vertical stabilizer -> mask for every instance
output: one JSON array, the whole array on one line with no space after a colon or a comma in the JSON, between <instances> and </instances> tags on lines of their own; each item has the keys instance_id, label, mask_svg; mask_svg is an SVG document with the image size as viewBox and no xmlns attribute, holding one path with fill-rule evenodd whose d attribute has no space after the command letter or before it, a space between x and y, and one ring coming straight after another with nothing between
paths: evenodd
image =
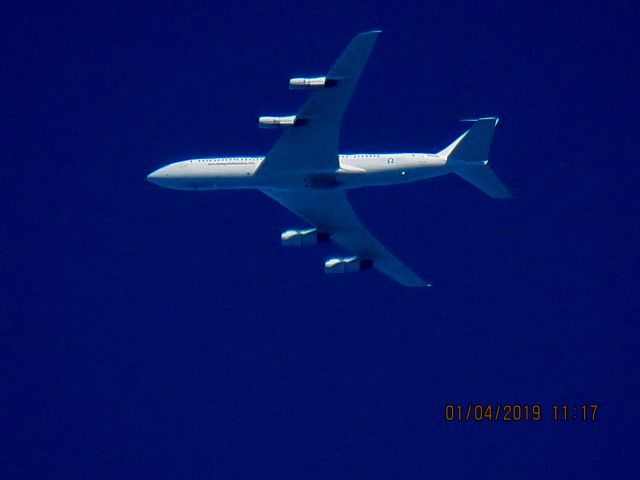
<instances>
[{"instance_id":1,"label":"vertical stabilizer","mask_svg":"<svg viewBox=\"0 0 640 480\"><path fill-rule=\"evenodd\" d=\"M487 117L473 120L474 124L471 128L440 153L441 155L445 155L448 159L464 161L477 162L487 161L489 156L489 151L495 128L499 120L497 117Z\"/></svg>"},{"instance_id":2,"label":"vertical stabilizer","mask_svg":"<svg viewBox=\"0 0 640 480\"><path fill-rule=\"evenodd\" d=\"M488 195L494 198L504 199L512 197L511 193L493 172L488 165L489 152L495 128L500 120L496 117L488 117L472 120L474 125L438 154L446 157L457 175L469 182Z\"/></svg>"}]
</instances>

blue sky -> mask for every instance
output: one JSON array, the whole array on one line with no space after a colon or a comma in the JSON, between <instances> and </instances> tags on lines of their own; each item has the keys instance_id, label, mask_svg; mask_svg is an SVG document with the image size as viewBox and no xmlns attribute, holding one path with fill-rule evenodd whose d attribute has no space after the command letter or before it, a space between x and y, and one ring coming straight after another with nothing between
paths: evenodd
<instances>
[{"instance_id":1,"label":"blue sky","mask_svg":"<svg viewBox=\"0 0 640 480\"><path fill-rule=\"evenodd\" d=\"M0 193L4 205L2 255L1 463L10 478L482 478L624 478L637 471L638 398L636 117L638 60L633 6L577 2L543 8L506 3L434 2L332 2L281 4L251 1L246 3L205 3L8 5L4 13L2 74L4 171ZM356 191L349 195L366 226L435 287L428 290L405 289L374 272L336 278L323 274L322 261L340 251L335 245L296 251L279 247L279 232L305 224L259 192L179 192L160 189L144 181L147 173L169 161L204 155L264 154L277 139L277 132L258 130L255 119L262 114L294 113L305 94L286 89L289 76L324 73L354 34L375 27L383 30L343 122L342 151L438 151L463 131L462 117L501 116L491 153L492 166L517 197L509 202L492 201L458 178L446 177L409 185ZM541 404L544 417L540 422L446 423L445 404ZM600 404L596 422L553 422L552 404Z\"/></svg>"}]
</instances>

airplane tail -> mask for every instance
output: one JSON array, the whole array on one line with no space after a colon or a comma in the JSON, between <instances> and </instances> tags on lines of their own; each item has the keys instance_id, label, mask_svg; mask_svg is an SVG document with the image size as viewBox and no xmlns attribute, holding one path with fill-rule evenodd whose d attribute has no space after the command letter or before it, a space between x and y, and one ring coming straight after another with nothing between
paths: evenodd
<instances>
[{"instance_id":1,"label":"airplane tail","mask_svg":"<svg viewBox=\"0 0 640 480\"><path fill-rule=\"evenodd\" d=\"M507 188L494 173L488 165L489 151L495 128L499 121L498 117L488 117L472 120L474 125L438 154L447 157L447 163L454 167L453 172L491 197L500 199L511 198L511 194Z\"/></svg>"}]
</instances>

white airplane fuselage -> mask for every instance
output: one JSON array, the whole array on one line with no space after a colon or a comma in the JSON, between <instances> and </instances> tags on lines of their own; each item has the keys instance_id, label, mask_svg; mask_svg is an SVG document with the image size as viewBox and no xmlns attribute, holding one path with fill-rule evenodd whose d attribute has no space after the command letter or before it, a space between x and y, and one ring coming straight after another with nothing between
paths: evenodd
<instances>
[{"instance_id":1,"label":"white airplane fuselage","mask_svg":"<svg viewBox=\"0 0 640 480\"><path fill-rule=\"evenodd\" d=\"M169 164L154 171L146 178L151 182L163 187L181 190L256 189L267 188L278 189L322 188L350 189L354 188L405 183L442 175L452 172L455 168L444 155L419 153L379 153L377 154L347 154L339 155L339 169L331 171L306 172L293 170L277 175L263 175L259 172L265 157L221 157L190 159Z\"/></svg>"}]
</instances>

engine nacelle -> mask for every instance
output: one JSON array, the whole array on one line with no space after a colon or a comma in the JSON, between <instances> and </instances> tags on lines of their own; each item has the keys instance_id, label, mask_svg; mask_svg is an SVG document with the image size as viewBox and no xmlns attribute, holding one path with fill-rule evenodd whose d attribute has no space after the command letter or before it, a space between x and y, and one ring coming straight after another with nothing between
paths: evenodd
<instances>
[{"instance_id":1,"label":"engine nacelle","mask_svg":"<svg viewBox=\"0 0 640 480\"><path fill-rule=\"evenodd\" d=\"M335 86L338 84L338 80L325 77L316 77L312 78L291 78L289 82L289 89L307 89L326 88Z\"/></svg>"},{"instance_id":2,"label":"engine nacelle","mask_svg":"<svg viewBox=\"0 0 640 480\"><path fill-rule=\"evenodd\" d=\"M299 118L295 115L291 116L276 117L274 116L261 116L258 120L260 128L269 128L292 127L296 127L304 125L307 123L307 119Z\"/></svg>"},{"instance_id":3,"label":"engine nacelle","mask_svg":"<svg viewBox=\"0 0 640 480\"><path fill-rule=\"evenodd\" d=\"M304 230L287 230L281 234L281 242L283 246L312 246L329 239L329 235L321 232L314 228L310 229Z\"/></svg>"},{"instance_id":4,"label":"engine nacelle","mask_svg":"<svg viewBox=\"0 0 640 480\"><path fill-rule=\"evenodd\" d=\"M339 258L334 258L330 259L325 262L325 273L353 273L373 267L373 261L364 259L354 256L355 257Z\"/></svg>"}]
</instances>

